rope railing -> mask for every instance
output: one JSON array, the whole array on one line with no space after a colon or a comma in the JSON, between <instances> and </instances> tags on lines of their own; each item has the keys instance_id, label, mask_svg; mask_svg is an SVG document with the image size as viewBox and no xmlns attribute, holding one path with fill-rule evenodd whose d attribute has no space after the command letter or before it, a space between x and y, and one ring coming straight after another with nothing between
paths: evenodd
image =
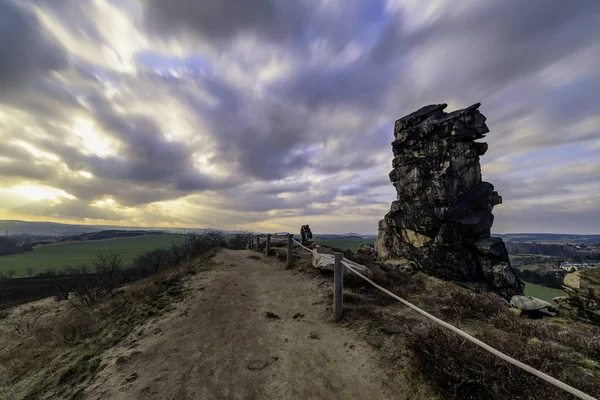
<instances>
[{"instance_id":1,"label":"rope railing","mask_svg":"<svg viewBox=\"0 0 600 400\"><path fill-rule=\"evenodd\" d=\"M450 324L421 309L413 304L405 300L374 282L356 270L356 265L368 269L364 266L347 260L343 260L340 254L339 258L344 266L351 272L381 291L422 315L440 325L454 332L460 336L498 357L511 364L551 384L556 387L565 391L582 400L599 400L561 381L505 354L490 346L469 334ZM336 262L336 257L329 254L319 254L323 257ZM312 253L314 252L294 239L291 240L304 249Z\"/></svg>"}]
</instances>

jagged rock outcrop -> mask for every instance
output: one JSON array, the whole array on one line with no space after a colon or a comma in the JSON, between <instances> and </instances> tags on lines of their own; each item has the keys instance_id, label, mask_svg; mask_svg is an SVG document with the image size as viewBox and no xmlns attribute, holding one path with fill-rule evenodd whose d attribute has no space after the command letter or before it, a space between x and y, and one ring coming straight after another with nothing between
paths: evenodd
<instances>
[{"instance_id":1,"label":"jagged rock outcrop","mask_svg":"<svg viewBox=\"0 0 600 400\"><path fill-rule=\"evenodd\" d=\"M396 121L392 146L394 156L390 178L396 188L397 200L392 203L391 210L379 224L379 231L375 248L380 259L397 262L413 262L426 272L441 278L466 282L478 282L507 299L516 294L522 294L524 285L517 277L510 264L507 251L502 239L490 237L490 231L494 218L492 212L493 206L501 203L501 198L490 183L482 181L479 159L487 150L487 143L474 142L489 132L485 122L486 118L479 112L479 102L465 109L445 114L446 104L429 105Z\"/></svg>"},{"instance_id":2,"label":"jagged rock outcrop","mask_svg":"<svg viewBox=\"0 0 600 400\"><path fill-rule=\"evenodd\" d=\"M563 282L563 286L566 296L552 299L559 305L562 312L573 317L591 321L596 323L600 323L600 268L594 268L592 269L579 271L566 275Z\"/></svg>"}]
</instances>

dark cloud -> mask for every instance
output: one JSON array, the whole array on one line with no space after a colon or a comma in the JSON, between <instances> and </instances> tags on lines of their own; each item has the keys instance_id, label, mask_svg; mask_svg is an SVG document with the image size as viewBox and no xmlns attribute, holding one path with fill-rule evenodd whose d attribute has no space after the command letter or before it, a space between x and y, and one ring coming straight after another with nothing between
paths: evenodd
<instances>
[{"instance_id":1,"label":"dark cloud","mask_svg":"<svg viewBox=\"0 0 600 400\"><path fill-rule=\"evenodd\" d=\"M144 0L147 23L150 28L158 30L162 33L171 33L182 29L186 29L197 32L211 40L230 39L238 34L253 33L265 38L278 38L284 40L289 37L294 38L302 35L304 26L311 12L305 1L286 3L274 0L250 0L241 2L233 0L224 0L220 2L175 0L168 3L160 0Z\"/></svg>"},{"instance_id":2,"label":"dark cloud","mask_svg":"<svg viewBox=\"0 0 600 400\"><path fill-rule=\"evenodd\" d=\"M32 11L16 2L0 2L0 89L0 101L25 113L22 125L1 125L4 145L0 147L0 174L11 179L27 179L60 188L77 197L79 202L66 202L56 214L81 217L98 209L86 209L84 204L110 196L124 206L136 206L198 194L223 215L198 214L220 224L228 218L249 221L314 215L359 213L373 218L373 226L390 199L382 203L383 188L391 188L386 175L390 168L393 121L428 103L449 102L462 107L481 100L490 128L490 150L483 161L507 154L562 151L574 143L584 144L598 141L598 127L592 127L600 94L600 74L592 67L600 51L600 2L584 0L578 7L560 0L483 2L474 1L438 11L402 4L391 12L384 1L251 0L245 1L142 1L142 20L138 20L134 4L124 0L110 4L124 7L131 23L149 39L149 50L138 43L109 43L97 10L90 14L91 2L32 0L62 23L65 30L88 46L84 54L66 54L64 48L44 30ZM553 170L554 152L533 165L519 158L515 162L520 168L488 176L505 198L505 204L551 195L554 189L567 196L581 190L574 184L598 183L597 172L580 167L580 174L560 174ZM118 144L110 155L91 155L69 140L74 115L86 117ZM174 139L161 117L139 111L141 104L160 104L164 101L178 108L198 134ZM140 62L143 51L163 54L146 58L136 71L123 72L102 58L96 65L91 61L90 48L114 53L117 65L123 57ZM12 143L16 137L61 159L56 162L35 156ZM281 76L263 82L258 76L275 60L283 64ZM92 180L76 175L81 170L94 174ZM540 217L552 213L552 207L540 209ZM114 215L92 214L103 219L118 218ZM152 69L159 59L161 74ZM167 48L170 42L184 48ZM53 71L69 72L59 77Z\"/></svg>"},{"instance_id":3,"label":"dark cloud","mask_svg":"<svg viewBox=\"0 0 600 400\"><path fill-rule=\"evenodd\" d=\"M39 74L50 71L64 69L68 64L68 59L63 48L51 39L41 26L34 14L16 2L5 0L0 3L0 90L4 91L13 89L23 84L27 84L29 80Z\"/></svg>"},{"instance_id":4,"label":"dark cloud","mask_svg":"<svg viewBox=\"0 0 600 400\"><path fill-rule=\"evenodd\" d=\"M241 2L234 0L222 0L218 2L177 0L167 3L160 0L143 0L146 27L150 33L159 36L175 36L186 32L190 32L209 42L218 46L226 46L229 41L245 36L256 36L264 43L273 43L293 46L297 51L304 52L308 43L325 37L333 48L339 50L345 46L349 41L358 39L355 33L360 32L366 37L378 29L374 24L384 15L385 2L381 1L364 2L360 0L346 0L342 2L324 2L317 0L301 0L290 2L285 2L274 0L249 0Z\"/></svg>"}]
</instances>

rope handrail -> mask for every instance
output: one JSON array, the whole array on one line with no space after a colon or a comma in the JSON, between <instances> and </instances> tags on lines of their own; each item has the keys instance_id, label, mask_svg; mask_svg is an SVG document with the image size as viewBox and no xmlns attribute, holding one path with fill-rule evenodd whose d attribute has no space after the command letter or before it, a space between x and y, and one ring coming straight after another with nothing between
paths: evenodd
<instances>
[{"instance_id":1,"label":"rope handrail","mask_svg":"<svg viewBox=\"0 0 600 400\"><path fill-rule=\"evenodd\" d=\"M257 236L261 238L267 237L269 235L272 237L270 238L283 238L288 237L286 236L290 234L286 232L277 232L279 233L272 234L257 234L253 236Z\"/></svg>"},{"instance_id":2,"label":"rope handrail","mask_svg":"<svg viewBox=\"0 0 600 400\"><path fill-rule=\"evenodd\" d=\"M312 253L313 251L305 246L303 245L299 242L293 238L292 239L293 243L294 242L304 249Z\"/></svg>"},{"instance_id":3,"label":"rope handrail","mask_svg":"<svg viewBox=\"0 0 600 400\"><path fill-rule=\"evenodd\" d=\"M569 385L562 382L555 378L513 358L499 351L467 333L425 311L405 300L379 285L357 271L348 262L341 261L350 271L381 291L387 294L420 314L450 330L487 351L517 367L518 367L543 380L565 391L582 400L597 400L597 399ZM291 239L306 250L312 253L312 251L295 240ZM333 255L323 254L321 255L327 258L334 259Z\"/></svg>"}]
</instances>

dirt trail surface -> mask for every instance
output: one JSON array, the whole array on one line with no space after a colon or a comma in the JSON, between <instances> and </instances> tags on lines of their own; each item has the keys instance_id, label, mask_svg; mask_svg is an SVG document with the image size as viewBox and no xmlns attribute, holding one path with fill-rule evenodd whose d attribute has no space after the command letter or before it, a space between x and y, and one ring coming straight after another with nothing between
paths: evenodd
<instances>
[{"instance_id":1,"label":"dirt trail surface","mask_svg":"<svg viewBox=\"0 0 600 400\"><path fill-rule=\"evenodd\" d=\"M85 397L93 399L370 399L410 398L388 382L371 347L353 331L331 321L331 313L327 311L330 283L283 267L283 263L271 258L252 259L256 252L223 250L208 262L214 265L209 270L193 275L186 284L188 291L186 298L175 306L175 310L157 320L145 324L120 346L111 350L107 356L109 364L85 392Z\"/></svg>"}]
</instances>

